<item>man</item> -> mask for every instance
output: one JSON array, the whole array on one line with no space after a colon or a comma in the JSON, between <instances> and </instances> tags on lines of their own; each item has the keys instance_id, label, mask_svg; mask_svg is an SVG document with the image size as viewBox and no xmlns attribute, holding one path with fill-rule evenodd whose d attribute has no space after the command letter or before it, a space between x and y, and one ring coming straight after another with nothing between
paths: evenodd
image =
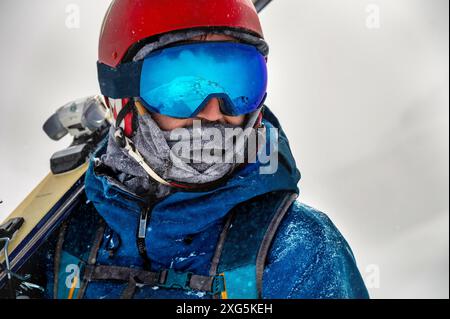
<instances>
[{"instance_id":1,"label":"man","mask_svg":"<svg viewBox=\"0 0 450 319\"><path fill-rule=\"evenodd\" d=\"M47 297L59 298L368 298L367 292L348 244L324 214L296 201L300 176L290 150L288 140L275 116L263 103L266 95L268 50L255 8L250 0L114 0L109 8L101 31L98 68L100 87L114 118L109 136L93 156L85 181L87 199L61 228L54 249L47 256ZM270 160L262 160L267 152Z\"/></svg>"}]
</instances>

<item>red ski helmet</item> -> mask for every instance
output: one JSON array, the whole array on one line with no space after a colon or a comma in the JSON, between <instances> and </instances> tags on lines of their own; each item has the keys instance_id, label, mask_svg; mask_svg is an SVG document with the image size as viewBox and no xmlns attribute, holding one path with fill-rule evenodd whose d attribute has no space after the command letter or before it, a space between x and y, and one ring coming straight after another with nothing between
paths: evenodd
<instances>
[{"instance_id":1,"label":"red ski helmet","mask_svg":"<svg viewBox=\"0 0 450 319\"><path fill-rule=\"evenodd\" d=\"M204 30L210 33L223 33L237 37L256 46L262 47L262 51L268 52L267 46L263 40L264 36L257 12L251 0L113 0L104 18L99 41L99 62L116 68L120 63L132 60L140 50L150 43L157 42L167 34L194 30L199 31ZM115 100L105 97L108 106L112 108L115 119L121 109L129 100ZM132 135L132 117L129 113L122 124L126 135Z\"/></svg>"},{"instance_id":2,"label":"red ski helmet","mask_svg":"<svg viewBox=\"0 0 450 319\"><path fill-rule=\"evenodd\" d=\"M140 42L144 42L150 38L170 32L198 28L229 28L251 33L263 38L262 28L255 8L251 0L114 0L107 11L100 34L99 51L99 61L110 66L115 67L120 63L132 46Z\"/></svg>"}]
</instances>

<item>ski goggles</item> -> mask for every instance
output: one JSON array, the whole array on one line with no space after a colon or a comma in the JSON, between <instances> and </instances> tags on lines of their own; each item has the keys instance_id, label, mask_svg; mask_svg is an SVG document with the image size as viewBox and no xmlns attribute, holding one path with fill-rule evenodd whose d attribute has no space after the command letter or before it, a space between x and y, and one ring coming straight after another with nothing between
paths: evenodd
<instances>
[{"instance_id":1,"label":"ski goggles","mask_svg":"<svg viewBox=\"0 0 450 319\"><path fill-rule=\"evenodd\" d=\"M236 116L251 113L261 106L266 96L268 76L265 56L255 46L234 42L198 42L170 47L155 51L141 61L125 63L113 68L99 62L98 67L99 80L102 94L108 97L115 99L138 97L144 106L150 111L176 118L191 118L196 116L212 98L218 98L221 102L221 112L227 115Z\"/></svg>"}]
</instances>

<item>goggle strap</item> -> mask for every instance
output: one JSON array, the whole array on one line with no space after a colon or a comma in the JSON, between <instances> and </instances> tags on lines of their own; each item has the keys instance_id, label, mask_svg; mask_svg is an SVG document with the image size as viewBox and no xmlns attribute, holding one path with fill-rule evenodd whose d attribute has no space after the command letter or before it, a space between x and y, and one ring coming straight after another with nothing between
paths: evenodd
<instances>
[{"instance_id":1,"label":"goggle strap","mask_svg":"<svg viewBox=\"0 0 450 319\"><path fill-rule=\"evenodd\" d=\"M101 93L109 98L118 99L135 97L140 96L140 80L143 62L142 60L137 62L132 62L120 64L116 67L111 67L98 61L97 63L98 75Z\"/></svg>"}]
</instances>

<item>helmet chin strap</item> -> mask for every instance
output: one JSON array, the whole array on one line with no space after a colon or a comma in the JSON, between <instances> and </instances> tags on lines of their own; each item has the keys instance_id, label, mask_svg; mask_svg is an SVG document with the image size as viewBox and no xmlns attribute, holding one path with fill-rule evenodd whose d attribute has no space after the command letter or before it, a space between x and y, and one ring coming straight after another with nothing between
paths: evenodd
<instances>
[{"instance_id":1,"label":"helmet chin strap","mask_svg":"<svg viewBox=\"0 0 450 319\"><path fill-rule=\"evenodd\" d=\"M166 181L157 174L145 161L143 157L140 153L136 148L133 142L124 134L123 129L119 127L116 130L114 136L120 147L124 149L129 155L132 158L142 167L151 178L157 182L166 186L172 186L172 184Z\"/></svg>"},{"instance_id":2,"label":"helmet chin strap","mask_svg":"<svg viewBox=\"0 0 450 319\"><path fill-rule=\"evenodd\" d=\"M128 112L131 112L131 106L134 105L134 101L130 101L121 111L117 117L114 136L118 145L127 152L129 156L135 160L146 172L153 180L165 186L187 190L206 190L215 186L223 182L229 178L234 169L229 173L217 181L205 184L185 184L167 181L157 174L146 162L144 158L137 149L132 140L125 135L123 130L120 126L124 118ZM262 107L260 107L255 124L253 128L258 128L262 127ZM255 157L258 150L258 146L255 151Z\"/></svg>"}]
</instances>

